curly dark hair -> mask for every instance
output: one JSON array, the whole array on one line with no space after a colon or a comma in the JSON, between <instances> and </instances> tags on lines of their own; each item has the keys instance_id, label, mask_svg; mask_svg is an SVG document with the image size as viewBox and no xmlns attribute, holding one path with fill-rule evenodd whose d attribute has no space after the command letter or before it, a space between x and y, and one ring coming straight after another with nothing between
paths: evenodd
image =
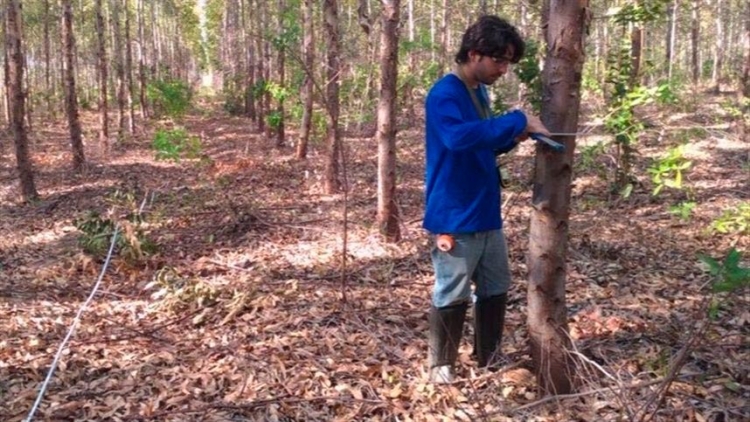
<instances>
[{"instance_id":1,"label":"curly dark hair","mask_svg":"<svg viewBox=\"0 0 750 422\"><path fill-rule=\"evenodd\" d=\"M512 46L513 53L512 62L517 64L523 56L525 48L525 43L516 28L505 20L493 15L486 15L481 17L467 29L463 36L460 48L455 57L455 62L460 64L468 62L469 56L469 51L474 50L484 56L497 57L503 57L508 51L508 47Z\"/></svg>"}]
</instances>

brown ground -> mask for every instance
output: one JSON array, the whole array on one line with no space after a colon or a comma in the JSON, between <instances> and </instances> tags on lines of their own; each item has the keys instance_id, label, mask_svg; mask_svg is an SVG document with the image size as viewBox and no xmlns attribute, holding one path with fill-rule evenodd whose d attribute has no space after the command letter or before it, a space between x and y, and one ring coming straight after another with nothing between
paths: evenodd
<instances>
[{"instance_id":1,"label":"brown ground","mask_svg":"<svg viewBox=\"0 0 750 422\"><path fill-rule=\"evenodd\" d=\"M185 119L186 128L203 139L204 160L155 161L150 145L152 128L105 154L96 149L93 130L87 136L88 171L81 175L71 174L64 126L56 124L38 128L31 138L41 202L20 205L11 149L5 143L0 178L0 326L0 421L20 421L27 415L59 345L102 268L103 260L82 253L73 221L94 210L118 220L144 202L145 234L159 245L159 253L134 263L116 257L63 356L35 419L39 420L278 421L341 420L487 420L588 421L637 419L639 410L655 394L673 359L704 320L698 309L711 281L696 257L701 252L720 258L733 246L746 254L750 245L749 232L720 234L710 230L711 223L727 211L750 201L750 148L728 129L671 129L663 127L719 125L729 122L717 97L702 101L698 112L681 113L679 109L653 111L655 126L648 129L641 143L636 173L641 183L626 200L608 191L613 158L610 149L583 163L584 145L579 145L571 216L568 277L570 327L579 355L585 357L582 391L602 390L563 400L540 402L526 353L524 261L527 239L533 145L527 144L505 160L515 182L506 192L505 217L517 285L512 289L504 350L513 367L501 374L479 372L469 357L468 327L460 361L461 381L450 387L436 387L423 382L431 272L428 238L420 228L423 171L421 124L402 128L399 137L399 192L404 240L395 246L380 243L375 224L377 147L371 139L346 138L350 187L347 274L341 278L342 196L321 194L321 143L314 144L309 161L294 161L292 149L275 150L242 119L205 111ZM719 296L718 314L693 348L654 420L750 420L750 308L746 293ZM651 159L679 142L687 142L686 154L693 162L682 191L668 190L652 198L653 186L645 170ZM667 207L689 197L697 204L691 218L680 221ZM590 145L604 138L592 136L581 140Z\"/></svg>"}]
</instances>

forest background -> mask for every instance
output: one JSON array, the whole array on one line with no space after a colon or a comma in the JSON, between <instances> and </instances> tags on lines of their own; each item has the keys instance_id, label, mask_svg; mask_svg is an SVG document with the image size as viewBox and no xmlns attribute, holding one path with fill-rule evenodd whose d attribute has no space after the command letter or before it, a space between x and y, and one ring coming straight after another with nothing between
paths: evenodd
<instances>
[{"instance_id":1,"label":"forest background","mask_svg":"<svg viewBox=\"0 0 750 422\"><path fill-rule=\"evenodd\" d=\"M750 5L746 0L457 1L283 0L3 0L2 165L0 169L0 325L0 419L58 420L747 420L750 416L750 363L747 250L750 240ZM452 69L452 58L466 26L483 13L499 14L516 24L529 41L528 56L492 88L493 107L498 114L515 105L536 111L549 126L562 112L551 101L563 81L572 112L563 124L580 135L556 138L568 147L562 156L529 141L500 161L511 185L504 191L503 210L516 283L511 293L504 351L510 364L497 373L480 372L470 358L470 343L461 345L460 382L443 388L425 383L427 312L431 282L430 239L422 230L423 127L422 102L430 84ZM80 321L76 316L97 282L98 291ZM69 344L62 343L75 320L79 327ZM44 381L55 357L60 358L49 384ZM548 344L541 340L540 326L550 326ZM554 207L540 207L552 194Z\"/></svg>"}]
</instances>

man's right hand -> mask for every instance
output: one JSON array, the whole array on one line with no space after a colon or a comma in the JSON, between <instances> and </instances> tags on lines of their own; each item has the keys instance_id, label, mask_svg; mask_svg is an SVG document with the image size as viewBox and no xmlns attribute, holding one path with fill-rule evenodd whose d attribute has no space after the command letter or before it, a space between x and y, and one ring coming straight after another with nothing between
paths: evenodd
<instances>
[{"instance_id":1,"label":"man's right hand","mask_svg":"<svg viewBox=\"0 0 750 422\"><path fill-rule=\"evenodd\" d=\"M539 133L546 136L550 136L549 130L545 127L541 121L537 116L525 113L527 120L527 125L525 130L526 134L533 133Z\"/></svg>"}]
</instances>

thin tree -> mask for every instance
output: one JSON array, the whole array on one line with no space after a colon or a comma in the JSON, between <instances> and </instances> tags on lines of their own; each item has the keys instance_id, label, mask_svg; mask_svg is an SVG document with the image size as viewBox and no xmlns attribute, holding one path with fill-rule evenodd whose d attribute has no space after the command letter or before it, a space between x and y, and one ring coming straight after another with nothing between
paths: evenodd
<instances>
[{"instance_id":1,"label":"thin tree","mask_svg":"<svg viewBox=\"0 0 750 422\"><path fill-rule=\"evenodd\" d=\"M376 139L378 146L378 206L377 216L380 232L388 242L395 242L400 240L399 214L396 199L396 144L395 106L397 99L396 93L398 46L399 32L398 34L400 0L382 0L381 29L381 54L380 58L381 76L381 82Z\"/></svg>"},{"instance_id":2,"label":"thin tree","mask_svg":"<svg viewBox=\"0 0 750 422\"><path fill-rule=\"evenodd\" d=\"M276 137L276 148L284 147L285 141L284 101L283 94L280 98L277 98L277 105ZM278 51L276 68L278 73L279 86L283 89L285 86L285 59L287 42L286 37L282 35L282 37L277 44ZM278 0L278 17L279 33L284 34L286 17L287 12L285 0Z\"/></svg>"},{"instance_id":3,"label":"thin tree","mask_svg":"<svg viewBox=\"0 0 750 422\"><path fill-rule=\"evenodd\" d=\"M24 117L26 113L25 104L25 94L23 88L24 66L24 58L22 46L22 26L20 4L19 0L6 0L5 42L7 58L7 89L9 100L10 129L14 140L17 166L20 182L23 200L27 202L36 200L38 196L35 185L33 170L28 147L28 141L26 129L24 125Z\"/></svg>"},{"instance_id":4,"label":"thin tree","mask_svg":"<svg viewBox=\"0 0 750 422\"><path fill-rule=\"evenodd\" d=\"M116 83L116 96L118 111L117 115L118 139L122 139L127 126L126 121L126 86L125 67L123 61L123 44L121 31L120 12L120 0L111 0L111 7L112 13L111 17L114 42L112 57L115 71ZM154 24L155 27L159 25Z\"/></svg>"},{"instance_id":5,"label":"thin tree","mask_svg":"<svg viewBox=\"0 0 750 422\"><path fill-rule=\"evenodd\" d=\"M143 22L145 13L143 4L144 0L137 0L136 10L138 31L138 69L139 91L139 100L141 112L141 118L145 120L148 116L148 108L146 102L146 75L145 52L145 45L144 26Z\"/></svg>"},{"instance_id":6,"label":"thin tree","mask_svg":"<svg viewBox=\"0 0 750 422\"><path fill-rule=\"evenodd\" d=\"M569 207L571 191L572 166L575 138L560 139L566 144L566 150L562 155L539 145L536 160L536 173L532 202L529 253L528 314L528 327L532 357L538 381L544 391L555 394L569 393L573 388L570 360L567 351L569 344L565 295L565 261L568 236ZM542 120L552 132L576 132L577 128L582 68L584 59L583 43L586 1L549 0L545 10L547 53L542 78L545 90L542 106Z\"/></svg>"},{"instance_id":7,"label":"thin tree","mask_svg":"<svg viewBox=\"0 0 750 422\"><path fill-rule=\"evenodd\" d=\"M693 84L698 84L700 76L699 49L700 51L700 10L701 0L693 0L691 35L691 57L692 79Z\"/></svg>"},{"instance_id":8,"label":"thin tree","mask_svg":"<svg viewBox=\"0 0 750 422\"><path fill-rule=\"evenodd\" d=\"M123 7L125 16L124 23L124 36L125 52L124 68L126 88L127 124L128 132L132 134L135 130L134 117L134 105L133 98L134 94L133 71L132 48L130 25L130 8L129 6L130 0L123 0Z\"/></svg>"},{"instance_id":9,"label":"thin tree","mask_svg":"<svg viewBox=\"0 0 750 422\"><path fill-rule=\"evenodd\" d=\"M326 35L327 52L326 61L326 100L327 122L326 145L326 163L324 177L324 191L328 194L332 194L338 191L341 185L339 180L340 148L339 112L340 102L339 94L340 60L339 46L340 42L338 8L338 0L324 0L323 7L324 31Z\"/></svg>"},{"instance_id":10,"label":"thin tree","mask_svg":"<svg viewBox=\"0 0 750 422\"><path fill-rule=\"evenodd\" d=\"M720 94L720 86L724 55L724 41L723 37L724 29L724 25L723 0L716 0L716 9L715 24L716 34L714 56L714 60L712 72L712 91L716 94Z\"/></svg>"},{"instance_id":11,"label":"thin tree","mask_svg":"<svg viewBox=\"0 0 750 422\"><path fill-rule=\"evenodd\" d=\"M315 55L314 44L313 0L304 0L302 7L304 34L303 40L304 68L305 75L302 90L302 95L303 113L300 131L300 138L296 150L296 158L301 159L306 159L312 124L313 104L313 68Z\"/></svg>"},{"instance_id":12,"label":"thin tree","mask_svg":"<svg viewBox=\"0 0 750 422\"><path fill-rule=\"evenodd\" d=\"M55 114L52 108L51 72L50 71L50 7L49 0L44 0L43 43L45 70L45 74L44 78L45 82L45 88L46 112L51 115Z\"/></svg>"},{"instance_id":13,"label":"thin tree","mask_svg":"<svg viewBox=\"0 0 750 422\"><path fill-rule=\"evenodd\" d=\"M85 164L85 159L79 115L76 89L75 70L74 66L75 62L75 40L72 23L73 23L71 0L62 0L62 34L64 61L63 64L65 107L66 115L68 123L73 157L73 168L77 171L81 171Z\"/></svg>"},{"instance_id":14,"label":"thin tree","mask_svg":"<svg viewBox=\"0 0 750 422\"><path fill-rule=\"evenodd\" d=\"M102 9L102 0L95 0L95 23L97 35L97 61L99 84L99 100L98 104L100 125L99 136L100 143L104 148L108 148L109 144L108 104L108 96L107 87L108 75L106 51L105 27Z\"/></svg>"}]
</instances>

